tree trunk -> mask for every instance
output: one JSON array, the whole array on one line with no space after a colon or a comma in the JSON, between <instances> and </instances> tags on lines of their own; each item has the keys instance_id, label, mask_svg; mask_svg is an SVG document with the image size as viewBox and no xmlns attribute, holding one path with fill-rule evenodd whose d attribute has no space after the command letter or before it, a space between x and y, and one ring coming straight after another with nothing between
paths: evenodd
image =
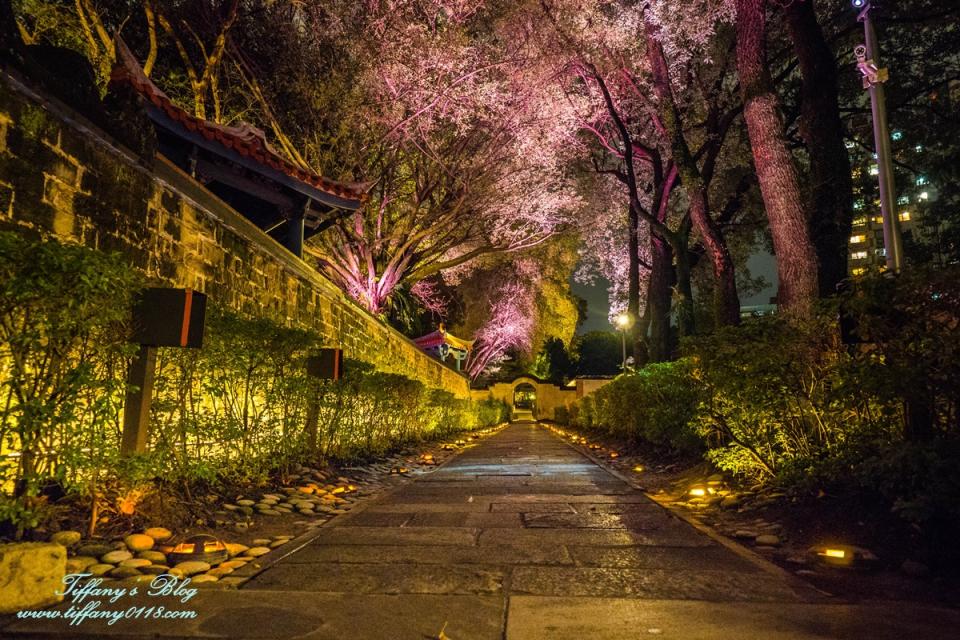
<instances>
[{"instance_id":1,"label":"tree trunk","mask_svg":"<svg viewBox=\"0 0 960 640\"><path fill-rule=\"evenodd\" d=\"M737 294L733 262L719 228L711 218L706 180L685 138L682 117L672 90L669 68L654 25L645 20L647 57L651 67L653 86L659 105L658 114L667 131L673 159L690 202L691 221L703 240L703 245L711 261L715 280L714 317L717 326L734 325L739 323L739 299ZM681 335L689 335L693 329L693 317L690 281L690 261L687 252L688 236L684 234L682 247L676 247L678 292L681 300L679 325Z\"/></svg>"},{"instance_id":2,"label":"tree trunk","mask_svg":"<svg viewBox=\"0 0 960 640\"><path fill-rule=\"evenodd\" d=\"M785 310L806 313L810 311L818 293L817 259L810 235L794 162L783 135L783 121L766 62L765 19L766 0L736 0L737 11L736 44L738 70L744 105L744 113L760 188L768 219L778 266L778 303Z\"/></svg>"},{"instance_id":3,"label":"tree trunk","mask_svg":"<svg viewBox=\"0 0 960 640\"><path fill-rule=\"evenodd\" d=\"M740 303L736 285L734 265L721 231L710 216L705 189L688 191L690 203L690 214L693 224L700 236L707 255L710 261L715 281L713 308L714 322L717 327L740 324Z\"/></svg>"},{"instance_id":4,"label":"tree trunk","mask_svg":"<svg viewBox=\"0 0 960 640\"><path fill-rule=\"evenodd\" d=\"M649 362L661 362L669 360L671 353L671 289L673 253L668 242L655 232L650 233L651 248L651 271L649 276L646 308L650 318L648 345Z\"/></svg>"},{"instance_id":5,"label":"tree trunk","mask_svg":"<svg viewBox=\"0 0 960 640\"><path fill-rule=\"evenodd\" d=\"M629 271L628 278L628 299L627 312L632 322L630 329L631 334L630 351L636 365L640 367L639 360L640 353L644 348L643 343L646 333L646 328L641 326L639 315L640 304L639 300L640 280L639 235L639 213L632 204L628 210L628 246L629 258L628 267Z\"/></svg>"},{"instance_id":6,"label":"tree trunk","mask_svg":"<svg viewBox=\"0 0 960 640\"><path fill-rule=\"evenodd\" d=\"M819 286L821 297L836 293L836 287L847 275L848 240L851 232L853 194L850 161L844 142L844 130L839 111L837 63L818 23L813 0L789 3L786 10L787 21L794 50L798 58L802 77L799 130L808 150L810 161L810 231L819 262Z\"/></svg>"}]
</instances>

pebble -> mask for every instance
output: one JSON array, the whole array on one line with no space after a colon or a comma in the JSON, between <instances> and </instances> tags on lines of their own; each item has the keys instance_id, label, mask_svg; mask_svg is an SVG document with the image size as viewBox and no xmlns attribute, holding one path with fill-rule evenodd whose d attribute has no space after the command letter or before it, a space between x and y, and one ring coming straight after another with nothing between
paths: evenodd
<instances>
[{"instance_id":1,"label":"pebble","mask_svg":"<svg viewBox=\"0 0 960 640\"><path fill-rule=\"evenodd\" d=\"M95 564L87 567L85 571L86 573L90 573L94 576L101 576L114 569L114 565L110 564L101 563L99 564Z\"/></svg>"},{"instance_id":2,"label":"pebble","mask_svg":"<svg viewBox=\"0 0 960 640\"><path fill-rule=\"evenodd\" d=\"M149 560L141 558L134 558L122 561L119 565L121 567L126 567L133 568L137 569L142 567L149 566L154 563Z\"/></svg>"},{"instance_id":3,"label":"pebble","mask_svg":"<svg viewBox=\"0 0 960 640\"><path fill-rule=\"evenodd\" d=\"M157 564L151 564L151 565L140 567L140 571L147 574L154 575L158 575L170 572L170 567L165 565Z\"/></svg>"},{"instance_id":4,"label":"pebble","mask_svg":"<svg viewBox=\"0 0 960 640\"><path fill-rule=\"evenodd\" d=\"M747 530L738 530L733 533L734 537L740 539L754 539L757 537L757 533L751 530Z\"/></svg>"},{"instance_id":5,"label":"pebble","mask_svg":"<svg viewBox=\"0 0 960 640\"><path fill-rule=\"evenodd\" d=\"M231 560L223 562L218 568L228 568L232 570L235 570L244 566L247 564L247 561L240 559L235 560Z\"/></svg>"},{"instance_id":6,"label":"pebble","mask_svg":"<svg viewBox=\"0 0 960 640\"><path fill-rule=\"evenodd\" d=\"M109 571L108 575L111 577L121 579L128 578L140 575L140 572L134 567L120 566Z\"/></svg>"},{"instance_id":7,"label":"pebble","mask_svg":"<svg viewBox=\"0 0 960 640\"><path fill-rule=\"evenodd\" d=\"M255 546L255 547L248 549L245 553L246 556L253 558L259 557L264 555L270 552L270 548L263 546Z\"/></svg>"},{"instance_id":8,"label":"pebble","mask_svg":"<svg viewBox=\"0 0 960 640\"><path fill-rule=\"evenodd\" d=\"M82 545L77 551L77 556L88 556L99 557L115 549L112 545L96 543Z\"/></svg>"},{"instance_id":9,"label":"pebble","mask_svg":"<svg viewBox=\"0 0 960 640\"><path fill-rule=\"evenodd\" d=\"M233 572L233 568L221 566L215 568L210 570L206 575L216 576L214 577L220 578Z\"/></svg>"},{"instance_id":10,"label":"pebble","mask_svg":"<svg viewBox=\"0 0 960 640\"><path fill-rule=\"evenodd\" d=\"M251 507L255 505L256 503L255 501L247 499L236 500L236 504L243 507Z\"/></svg>"},{"instance_id":11,"label":"pebble","mask_svg":"<svg viewBox=\"0 0 960 640\"><path fill-rule=\"evenodd\" d=\"M145 530L144 534L159 542L164 541L172 537L172 533L169 529L162 527L152 527Z\"/></svg>"},{"instance_id":12,"label":"pebble","mask_svg":"<svg viewBox=\"0 0 960 640\"><path fill-rule=\"evenodd\" d=\"M142 552L137 553L137 558L141 558L149 560L155 563L166 563L166 555L162 552L150 550L140 551Z\"/></svg>"},{"instance_id":13,"label":"pebble","mask_svg":"<svg viewBox=\"0 0 960 640\"><path fill-rule=\"evenodd\" d=\"M99 563L98 559L90 556L78 556L67 559L67 573L78 573L82 572L89 567Z\"/></svg>"},{"instance_id":14,"label":"pebble","mask_svg":"<svg viewBox=\"0 0 960 640\"><path fill-rule=\"evenodd\" d=\"M230 557L233 557L241 554L247 551L249 547L245 545L237 543L224 543Z\"/></svg>"},{"instance_id":15,"label":"pebble","mask_svg":"<svg viewBox=\"0 0 960 640\"><path fill-rule=\"evenodd\" d=\"M284 539L285 540L276 540L269 544L269 548L273 549L277 548L287 543L289 541Z\"/></svg>"},{"instance_id":16,"label":"pebble","mask_svg":"<svg viewBox=\"0 0 960 640\"><path fill-rule=\"evenodd\" d=\"M119 550L111 551L105 554L100 558L102 562L112 564L119 564L119 563L132 558L133 556L129 551Z\"/></svg>"},{"instance_id":17,"label":"pebble","mask_svg":"<svg viewBox=\"0 0 960 640\"><path fill-rule=\"evenodd\" d=\"M143 534L132 534L124 537L124 542L129 549L133 551L144 551L152 549L155 543L155 539L149 535Z\"/></svg>"},{"instance_id":18,"label":"pebble","mask_svg":"<svg viewBox=\"0 0 960 640\"><path fill-rule=\"evenodd\" d=\"M200 561L185 561L174 566L174 570L179 570L184 576L191 576L209 571L211 568L210 564Z\"/></svg>"},{"instance_id":19,"label":"pebble","mask_svg":"<svg viewBox=\"0 0 960 640\"><path fill-rule=\"evenodd\" d=\"M216 582L220 579L216 575L212 575L208 573L204 573L206 574L197 575L192 578L191 584L199 584L212 582Z\"/></svg>"},{"instance_id":20,"label":"pebble","mask_svg":"<svg viewBox=\"0 0 960 640\"><path fill-rule=\"evenodd\" d=\"M259 512L264 515L274 516L278 516L282 515L281 511L273 509L263 509Z\"/></svg>"},{"instance_id":21,"label":"pebble","mask_svg":"<svg viewBox=\"0 0 960 640\"><path fill-rule=\"evenodd\" d=\"M732 495L728 495L721 500L720 506L723 508L730 508L734 507L739 506L740 502L740 497Z\"/></svg>"},{"instance_id":22,"label":"pebble","mask_svg":"<svg viewBox=\"0 0 960 640\"><path fill-rule=\"evenodd\" d=\"M780 545L780 540L778 536L771 534L764 534L756 536L755 541L756 544L762 546L769 546L774 547Z\"/></svg>"},{"instance_id":23,"label":"pebble","mask_svg":"<svg viewBox=\"0 0 960 640\"><path fill-rule=\"evenodd\" d=\"M62 531L55 533L50 537L50 541L54 543L69 547L79 543L82 537L81 533L76 531L71 531Z\"/></svg>"}]
</instances>

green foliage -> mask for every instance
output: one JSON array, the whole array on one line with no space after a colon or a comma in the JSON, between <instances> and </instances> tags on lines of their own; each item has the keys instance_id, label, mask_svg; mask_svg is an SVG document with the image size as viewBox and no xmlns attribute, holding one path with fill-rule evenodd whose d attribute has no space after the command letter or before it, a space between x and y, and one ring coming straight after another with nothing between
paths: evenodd
<instances>
[{"instance_id":1,"label":"green foliage","mask_svg":"<svg viewBox=\"0 0 960 640\"><path fill-rule=\"evenodd\" d=\"M74 245L29 241L11 233L0 233L0 472L0 525L15 535L38 525L50 508L43 493L77 495L104 510L117 509L117 502L156 482L178 483L188 490L191 484L260 481L270 472L325 456L344 458L376 454L410 442L504 421L505 405L493 401L474 404L400 375L376 371L370 364L348 361L345 378L335 383L308 378L304 359L323 342L315 332L283 326L273 320L244 317L211 304L203 349L159 348L148 454L120 459L119 450L126 370L134 350L125 342L133 297L142 284L138 276L117 257Z\"/></svg>"},{"instance_id":2,"label":"green foliage","mask_svg":"<svg viewBox=\"0 0 960 640\"><path fill-rule=\"evenodd\" d=\"M510 405L501 400L496 400L491 396L476 403L477 421L479 427L488 427L497 425L508 421L511 413Z\"/></svg>"},{"instance_id":3,"label":"green foliage","mask_svg":"<svg viewBox=\"0 0 960 640\"><path fill-rule=\"evenodd\" d=\"M75 245L30 241L12 233L0 233L0 440L1 450L18 454L0 458L0 475L8 480L3 490L11 492L18 502L3 506L8 522L30 525L36 522L35 510L44 504L38 497L41 479L51 480L68 489L75 489L112 463L116 447L104 447L118 430L118 410L122 399L122 364L128 348L124 340L129 304L138 279L116 256L94 252Z\"/></svg>"},{"instance_id":4,"label":"green foliage","mask_svg":"<svg viewBox=\"0 0 960 640\"><path fill-rule=\"evenodd\" d=\"M574 363L562 339L555 337L551 337L545 342L543 347L535 359L529 373L541 379L546 380L554 384L561 385L567 382L573 374L574 368Z\"/></svg>"},{"instance_id":5,"label":"green foliage","mask_svg":"<svg viewBox=\"0 0 960 640\"><path fill-rule=\"evenodd\" d=\"M594 429L638 443L645 443L661 449L685 454L697 452L701 444L689 426L694 417L699 401L699 392L691 375L691 363L685 359L676 362L651 364L635 372L620 376L580 402L577 411L576 423L586 428Z\"/></svg>"}]
</instances>

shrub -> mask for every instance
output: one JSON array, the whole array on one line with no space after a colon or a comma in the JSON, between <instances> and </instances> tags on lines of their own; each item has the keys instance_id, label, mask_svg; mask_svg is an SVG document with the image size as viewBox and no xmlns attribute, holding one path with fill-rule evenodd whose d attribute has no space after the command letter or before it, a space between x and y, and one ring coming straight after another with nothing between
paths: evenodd
<instances>
[{"instance_id":1,"label":"shrub","mask_svg":"<svg viewBox=\"0 0 960 640\"><path fill-rule=\"evenodd\" d=\"M55 242L29 241L16 234L0 233L0 478L0 534L20 535L47 514L46 497L81 496L90 501L92 522L96 523L98 510L128 514L157 483L177 482L188 495L192 483L259 482L269 472L326 456L346 458L374 454L414 441L505 420L506 405L492 401L475 404L401 375L376 371L370 364L348 361L345 378L336 382L319 381L306 376L305 357L323 341L316 332L288 327L268 319L246 317L210 304L203 350L159 348L148 453L121 459L119 448L127 366L136 349L126 343L132 300L142 281L118 256Z\"/></svg>"},{"instance_id":2,"label":"shrub","mask_svg":"<svg viewBox=\"0 0 960 640\"><path fill-rule=\"evenodd\" d=\"M504 401L495 399L491 396L476 403L477 422L480 427L488 427L500 424L508 421L510 416L510 406Z\"/></svg>"},{"instance_id":3,"label":"shrub","mask_svg":"<svg viewBox=\"0 0 960 640\"><path fill-rule=\"evenodd\" d=\"M685 359L676 362L651 364L633 373L622 375L580 401L578 409L578 424L586 428L592 428L639 443L643 442L661 449L687 454L699 451L699 440L689 426L699 403L699 393L690 374L690 362Z\"/></svg>"},{"instance_id":4,"label":"shrub","mask_svg":"<svg viewBox=\"0 0 960 640\"><path fill-rule=\"evenodd\" d=\"M0 457L0 475L8 480L3 491L13 493L0 508L0 517L20 529L36 525L45 500L39 496L42 484L59 486L54 493L64 490L92 490L100 471L114 465L117 448L114 444L123 389L123 363L129 349L124 340L130 300L137 287L137 278L116 256L94 252L75 245L32 241L11 233L0 233L0 393L0 448L5 453L16 452L20 455Z\"/></svg>"}]
</instances>

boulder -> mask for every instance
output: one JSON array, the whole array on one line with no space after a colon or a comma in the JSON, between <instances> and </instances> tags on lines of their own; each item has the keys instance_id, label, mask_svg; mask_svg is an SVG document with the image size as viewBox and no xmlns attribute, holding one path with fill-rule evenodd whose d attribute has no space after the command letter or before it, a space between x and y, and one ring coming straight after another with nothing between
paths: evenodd
<instances>
[{"instance_id":1,"label":"boulder","mask_svg":"<svg viewBox=\"0 0 960 640\"><path fill-rule=\"evenodd\" d=\"M59 544L49 543L15 543L0 545L0 614L11 613L24 609L42 607L62 601L63 597L56 594L63 588L63 579L65 575L67 554L65 547Z\"/></svg>"}]
</instances>

